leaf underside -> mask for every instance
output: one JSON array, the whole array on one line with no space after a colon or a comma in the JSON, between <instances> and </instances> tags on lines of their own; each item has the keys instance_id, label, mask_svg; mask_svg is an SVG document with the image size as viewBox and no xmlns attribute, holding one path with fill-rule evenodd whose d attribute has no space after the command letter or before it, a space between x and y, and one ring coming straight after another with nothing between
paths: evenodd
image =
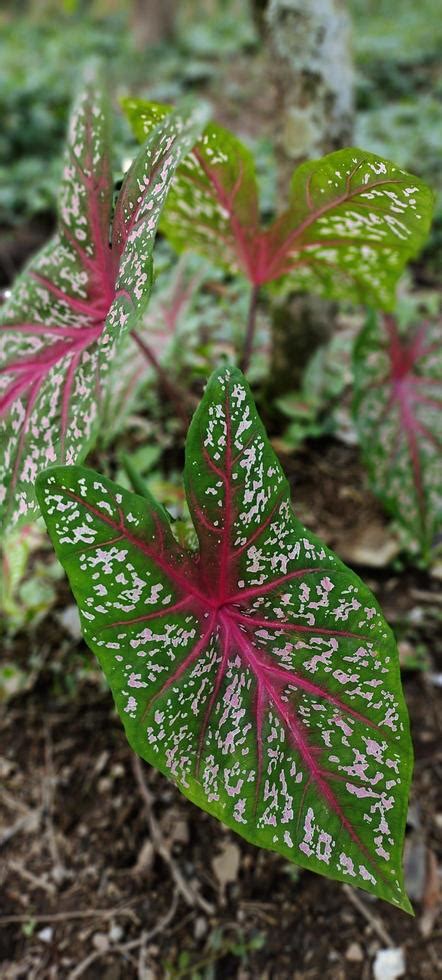
<instances>
[{"instance_id":1,"label":"leaf underside","mask_svg":"<svg viewBox=\"0 0 442 980\"><path fill-rule=\"evenodd\" d=\"M240 271L256 285L274 282L287 289L317 292L334 298L373 303L385 309L392 309L396 283L406 264L421 248L427 236L432 214L433 195L423 182L376 155L356 148L340 150L317 160L306 162L295 171L291 184L288 209L267 228L260 226L258 192L252 154L240 141L219 126L210 124L180 168L162 218L161 228L177 250L193 248L232 271ZM137 137L142 140L155 124L170 111L170 107L128 98L122 105Z\"/></svg>"},{"instance_id":2,"label":"leaf underside","mask_svg":"<svg viewBox=\"0 0 442 980\"><path fill-rule=\"evenodd\" d=\"M79 606L86 641L98 657L109 682L132 748L176 783L188 798L254 843L273 850L310 869L366 889L410 911L403 887L401 856L413 756L394 640L370 591L325 546L299 524L292 512L289 487L258 417L247 383L237 369L225 368L213 375L189 431L186 448L185 481L187 499L200 545L197 554L180 549L163 508L82 467L52 468L38 478L38 498L58 556L66 569Z\"/></svg>"},{"instance_id":3,"label":"leaf underside","mask_svg":"<svg viewBox=\"0 0 442 980\"><path fill-rule=\"evenodd\" d=\"M375 491L406 532L406 544L412 552L419 549L425 560L429 559L431 548L442 528L442 388L441 323L429 321L403 337L393 317L378 318L374 315L369 318L356 343L354 359L355 390L354 413L363 453Z\"/></svg>"},{"instance_id":4,"label":"leaf underside","mask_svg":"<svg viewBox=\"0 0 442 980\"><path fill-rule=\"evenodd\" d=\"M112 223L113 182L110 163L109 112L106 97L94 74L87 83L75 105L70 122L60 193L57 232L47 246L36 256L17 279L8 302L0 309L0 508L5 524L13 524L36 511L34 484L38 470L53 462L73 462L85 455L95 436L112 357L121 338L134 326L147 305L151 286L152 251L158 220L176 165L196 140L204 120L188 109L169 117L157 130L153 130L126 176L118 198Z\"/></svg>"}]
</instances>

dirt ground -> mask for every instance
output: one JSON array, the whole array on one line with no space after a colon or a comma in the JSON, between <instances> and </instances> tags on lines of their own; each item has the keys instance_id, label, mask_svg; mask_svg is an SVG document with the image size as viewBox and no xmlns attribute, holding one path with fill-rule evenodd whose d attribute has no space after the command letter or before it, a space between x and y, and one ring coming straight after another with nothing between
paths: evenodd
<instances>
[{"instance_id":1,"label":"dirt ground","mask_svg":"<svg viewBox=\"0 0 442 980\"><path fill-rule=\"evenodd\" d=\"M6 980L119 980L168 978L262 980L370 980L379 949L402 948L408 980L435 980L442 962L442 923L437 917L438 885L437 857L442 828L442 750L437 680L442 658L440 582L423 572L372 566L390 535L385 518L367 488L355 449L330 440L310 445L285 464L291 475L298 514L348 561L352 564L375 592L399 638L405 668L417 651L424 659L426 670L404 670L405 691L411 716L416 759L406 856L408 887L416 909L415 919L360 892L295 868L276 854L255 849L185 800L162 776L143 763L136 765L109 695L84 643L61 629L56 615L72 602L67 585L61 581L56 607L32 633L21 633L5 645L6 657L33 674L30 688L3 707L0 722L0 976ZM365 541L362 557L366 566L354 562L354 544Z\"/></svg>"}]
</instances>

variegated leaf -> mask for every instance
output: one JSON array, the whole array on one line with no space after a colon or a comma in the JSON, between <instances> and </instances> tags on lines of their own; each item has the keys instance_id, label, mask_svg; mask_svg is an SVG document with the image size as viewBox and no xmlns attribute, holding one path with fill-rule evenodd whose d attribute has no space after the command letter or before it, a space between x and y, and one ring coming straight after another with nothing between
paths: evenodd
<instances>
[{"instance_id":1,"label":"variegated leaf","mask_svg":"<svg viewBox=\"0 0 442 980\"><path fill-rule=\"evenodd\" d=\"M185 483L188 502L199 541L197 554L182 549L174 538L166 512L151 499L144 499L81 467L52 468L38 478L38 495L49 531L79 604L85 638L103 665L132 748L173 780L186 796L248 839L308 868L365 889L409 911L400 864L412 760L412 751L394 638L368 588L294 518L287 483L257 415L247 383L238 369L224 368L213 375L190 428L186 448Z\"/></svg>"},{"instance_id":2,"label":"variegated leaf","mask_svg":"<svg viewBox=\"0 0 442 980\"><path fill-rule=\"evenodd\" d=\"M109 155L109 115L105 96L93 76L78 99L71 120L60 195L58 227L54 238L31 262L18 279L7 304L1 310L0 338L1 350L0 385L0 507L6 523L15 523L36 510L34 483L38 469L57 461L71 462L84 457L96 433L99 412L113 353L120 338L136 323L148 301L151 286L153 245L160 212L177 163L195 142L206 116L191 108L173 114L149 137L126 177L118 199L110 248L111 209L113 186Z\"/></svg>"},{"instance_id":3,"label":"variegated leaf","mask_svg":"<svg viewBox=\"0 0 442 980\"><path fill-rule=\"evenodd\" d=\"M433 195L423 182L376 155L359 149L344 149L301 165L293 175L288 209L265 228L260 226L256 181L251 153L234 137L221 127L210 125L180 170L162 219L162 228L178 251L191 247L211 255L212 259L234 271L241 270L255 286L273 282L285 289L318 292L334 298L373 303L387 310L393 306L396 283L407 262L418 253L425 241L431 220ZM129 98L123 106L138 138L143 139L158 118L171 108Z\"/></svg>"},{"instance_id":4,"label":"variegated leaf","mask_svg":"<svg viewBox=\"0 0 442 980\"><path fill-rule=\"evenodd\" d=\"M375 491L405 530L407 547L412 551L419 550L427 562L433 546L442 530L442 327L440 321L429 321L403 334L393 316L382 318L371 315L355 346L354 363L355 391L354 414L364 455Z\"/></svg>"},{"instance_id":5,"label":"variegated leaf","mask_svg":"<svg viewBox=\"0 0 442 980\"><path fill-rule=\"evenodd\" d=\"M349 148L332 153L319 160L306 162L295 171L292 181L289 208L268 230L266 240L268 255L267 276L272 280L284 277L284 286L293 290L315 291L334 298L373 303L383 309L390 309L395 303L395 286L407 263L420 251L427 237L432 216L433 194L423 182L380 157L364 150Z\"/></svg>"},{"instance_id":6,"label":"variegated leaf","mask_svg":"<svg viewBox=\"0 0 442 980\"><path fill-rule=\"evenodd\" d=\"M254 282L261 243L261 233L259 225L258 196L253 157L246 147L232 134L218 125L210 123L205 129L194 149L181 166L169 199L167 211L163 215L161 229L179 253L192 247L206 257L234 272L241 272ZM171 111L171 107L127 98L123 103L123 108L138 139L142 142L160 118L164 118Z\"/></svg>"}]
</instances>

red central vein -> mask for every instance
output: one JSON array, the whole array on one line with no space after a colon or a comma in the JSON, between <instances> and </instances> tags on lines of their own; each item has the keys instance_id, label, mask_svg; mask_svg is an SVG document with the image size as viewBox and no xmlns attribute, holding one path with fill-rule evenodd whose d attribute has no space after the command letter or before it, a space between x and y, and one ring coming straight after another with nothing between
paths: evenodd
<instances>
[{"instance_id":1,"label":"red central vein","mask_svg":"<svg viewBox=\"0 0 442 980\"><path fill-rule=\"evenodd\" d=\"M70 306L76 312L86 316L89 320L94 319L102 319L107 311L103 304L99 307L87 299L83 300L72 296L67 293L50 280L42 276L33 269L30 273L33 279L55 297Z\"/></svg>"},{"instance_id":2,"label":"red central vein","mask_svg":"<svg viewBox=\"0 0 442 980\"><path fill-rule=\"evenodd\" d=\"M167 605L163 608L153 612L128 619L118 620L110 623L106 623L96 631L101 634L104 630L112 629L123 626L126 627L142 622L146 622L163 617L168 617L171 613L189 606L193 601L191 597L187 596L172 605Z\"/></svg>"},{"instance_id":3,"label":"red central vein","mask_svg":"<svg viewBox=\"0 0 442 980\"><path fill-rule=\"evenodd\" d=\"M246 589L240 590L236 593L226 598L225 603L230 604L239 603L246 599L253 598L257 598L264 594L271 592L290 581L298 578L302 578L306 575L313 574L324 574L327 570L320 567L302 568L286 574L269 582Z\"/></svg>"},{"instance_id":4,"label":"red central vein","mask_svg":"<svg viewBox=\"0 0 442 980\"><path fill-rule=\"evenodd\" d=\"M143 720L151 708L171 685L179 680L192 664L199 658L206 648L213 634L216 623L216 614L215 611L209 619L207 626L200 638L193 647L189 654L181 661L173 674L169 676L159 689L148 702L143 712L142 719Z\"/></svg>"},{"instance_id":5,"label":"red central vein","mask_svg":"<svg viewBox=\"0 0 442 980\"><path fill-rule=\"evenodd\" d=\"M249 243L247 238L246 231L239 220L234 210L233 201L239 190L241 181L237 180L230 195L225 189L214 171L206 162L200 151L194 148L193 153L201 167L206 177L212 185L222 207L227 211L229 222L237 249L237 255L247 274L250 279L254 280L254 263L253 256L250 255ZM256 238L259 234L259 228L253 229Z\"/></svg>"},{"instance_id":6,"label":"red central vein","mask_svg":"<svg viewBox=\"0 0 442 980\"><path fill-rule=\"evenodd\" d=\"M367 640L369 638L359 633L354 633L347 631L290 623L284 620L268 620L264 618L259 618L252 614L248 616L237 612L233 610L229 610L229 614L235 621L243 623L251 628L262 627L284 631L291 631L299 633L305 633L335 636L355 639L360 640Z\"/></svg>"},{"instance_id":7,"label":"red central vein","mask_svg":"<svg viewBox=\"0 0 442 980\"><path fill-rule=\"evenodd\" d=\"M166 575L188 595L192 595L202 601L205 605L213 608L215 604L211 601L209 597L200 592L194 584L190 576L186 577L179 574L170 563L162 558L148 545L129 531L126 525L113 519L92 505L84 498L65 487L59 487L57 491L65 494L79 504L101 521L116 531L120 532L128 542L150 558Z\"/></svg>"},{"instance_id":8,"label":"red central vein","mask_svg":"<svg viewBox=\"0 0 442 980\"><path fill-rule=\"evenodd\" d=\"M314 222L331 210L341 205L350 201L359 195L368 192L378 186L382 186L394 184L403 184L405 181L394 179L381 179L364 185L360 185L351 191L348 185L343 194L311 212L308 215L286 238L272 256L268 267L266 281L279 277L278 262L285 257L296 241ZM274 233L274 228L268 229L268 234Z\"/></svg>"},{"instance_id":9,"label":"red central vein","mask_svg":"<svg viewBox=\"0 0 442 980\"><path fill-rule=\"evenodd\" d=\"M339 802L328 783L324 773L320 767L309 743L304 725L297 719L289 704L285 703L269 679L254 649L243 633L231 622L230 627L235 642L246 662L251 669L268 698L273 704L286 730L292 738L301 757L329 808L334 812L353 841L359 848L372 865L376 867L372 857L345 815Z\"/></svg>"}]
</instances>

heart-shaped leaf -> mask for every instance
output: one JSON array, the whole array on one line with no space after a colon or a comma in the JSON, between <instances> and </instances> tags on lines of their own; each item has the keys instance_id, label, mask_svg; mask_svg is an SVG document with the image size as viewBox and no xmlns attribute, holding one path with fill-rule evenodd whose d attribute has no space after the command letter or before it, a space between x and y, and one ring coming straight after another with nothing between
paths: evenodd
<instances>
[{"instance_id":1,"label":"heart-shaped leaf","mask_svg":"<svg viewBox=\"0 0 442 980\"><path fill-rule=\"evenodd\" d=\"M355 391L354 414L364 455L375 491L406 532L406 542L411 551L420 550L424 560L429 560L432 544L442 529L442 378L441 323L428 321L415 330L402 334L395 319L390 316L379 318L372 314L355 344L354 363Z\"/></svg>"},{"instance_id":2,"label":"heart-shaped leaf","mask_svg":"<svg viewBox=\"0 0 442 980\"><path fill-rule=\"evenodd\" d=\"M213 375L190 428L186 448L185 484L188 502L199 541L198 554L183 550L175 540L165 511L153 501L125 491L107 479L81 467L53 468L38 478L38 496L58 557L65 567L80 609L85 638L103 665L132 748L173 780L186 796L257 845L267 847L308 868L366 889L406 909L410 908L403 886L401 860L412 753L394 638L367 587L294 518L287 483L259 419L247 384L238 369L224 368Z\"/></svg>"},{"instance_id":3,"label":"heart-shaped leaf","mask_svg":"<svg viewBox=\"0 0 442 980\"><path fill-rule=\"evenodd\" d=\"M343 149L300 166L293 175L288 209L267 228L260 227L258 196L253 159L249 151L228 131L210 124L180 169L162 219L162 229L178 251L192 247L233 271L241 270L255 286L277 281L287 289L318 292L334 298L373 303L388 310L393 306L396 283L406 264L420 249L425 241L431 220L433 195L423 182L376 155L359 149ZM142 140L159 118L164 118L171 107L130 99L122 104L137 137Z\"/></svg>"},{"instance_id":4,"label":"heart-shaped leaf","mask_svg":"<svg viewBox=\"0 0 442 980\"><path fill-rule=\"evenodd\" d=\"M105 95L93 75L77 101L71 119L60 194L58 228L53 240L34 258L17 281L7 304L0 311L1 368L0 373L0 504L6 523L13 523L36 510L34 483L38 470L55 461L72 462L84 456L93 439L111 359L118 341L136 322L148 303L152 274L152 252L158 220L175 168L198 136L206 114L192 107L170 115L149 137L126 176L116 205L111 248L109 244L113 185L110 165L109 116Z\"/></svg>"}]
</instances>

